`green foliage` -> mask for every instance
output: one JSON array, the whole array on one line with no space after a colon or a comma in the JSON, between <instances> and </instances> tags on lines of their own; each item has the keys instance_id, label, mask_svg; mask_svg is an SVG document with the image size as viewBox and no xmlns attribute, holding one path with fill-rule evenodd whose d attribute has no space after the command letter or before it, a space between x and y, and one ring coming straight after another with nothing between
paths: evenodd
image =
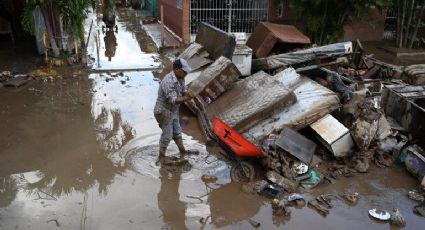
<instances>
[{"instance_id":1,"label":"green foliage","mask_svg":"<svg viewBox=\"0 0 425 230\"><path fill-rule=\"evenodd\" d=\"M25 7L23 10L21 17L21 22L23 30L33 35L35 34L35 28L34 15L34 11L38 3L36 0L29 0L25 6ZM3 0L5 1L7 0Z\"/></svg>"},{"instance_id":2,"label":"green foliage","mask_svg":"<svg viewBox=\"0 0 425 230\"><path fill-rule=\"evenodd\" d=\"M96 2L95 0L56 0L52 1L56 16L62 15L63 19L64 25L69 27L72 31L75 36L81 38L84 34L84 30L83 23L87 16L87 9L90 7L94 7ZM48 0L28 0L23 12L22 16L21 23L25 31L34 34L34 21L33 14L36 6L46 6Z\"/></svg>"},{"instance_id":3,"label":"green foliage","mask_svg":"<svg viewBox=\"0 0 425 230\"><path fill-rule=\"evenodd\" d=\"M56 0L54 6L57 12L63 16L63 20L64 24L72 29L74 36L81 38L84 34L84 30L83 23L87 16L87 9L95 5L95 0Z\"/></svg>"},{"instance_id":4,"label":"green foliage","mask_svg":"<svg viewBox=\"0 0 425 230\"><path fill-rule=\"evenodd\" d=\"M382 9L389 6L392 0L343 0L345 1L337 0L290 0L291 4L296 14L296 20L302 21L305 25L306 33L312 38L314 42L321 44L326 43L333 42L342 34L344 25L345 25L354 19L358 20L360 19L367 20L367 18L370 6L374 6L380 9ZM285 0L275 0L275 2L281 2Z\"/></svg>"},{"instance_id":5,"label":"green foliage","mask_svg":"<svg viewBox=\"0 0 425 230\"><path fill-rule=\"evenodd\" d=\"M109 12L113 11L114 7L116 3L116 1L114 0L105 0L104 4L105 4L104 12L107 13L111 13Z\"/></svg>"}]
</instances>

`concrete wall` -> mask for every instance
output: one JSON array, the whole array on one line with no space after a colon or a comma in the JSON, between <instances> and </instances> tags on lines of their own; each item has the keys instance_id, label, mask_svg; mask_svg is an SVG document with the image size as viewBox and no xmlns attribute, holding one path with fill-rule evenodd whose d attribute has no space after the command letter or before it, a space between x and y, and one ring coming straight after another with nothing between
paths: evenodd
<instances>
[{"instance_id":1,"label":"concrete wall","mask_svg":"<svg viewBox=\"0 0 425 230\"><path fill-rule=\"evenodd\" d=\"M382 41L383 37L385 22L385 12L381 13L378 9L374 8L370 9L369 17L363 21L355 21L345 26L344 27L344 31L343 40L348 40L352 41L358 39L361 41Z\"/></svg>"},{"instance_id":2,"label":"concrete wall","mask_svg":"<svg viewBox=\"0 0 425 230\"><path fill-rule=\"evenodd\" d=\"M379 10L375 8L370 8L369 18L363 21L356 21L344 26L344 33L340 40L354 40L358 39L361 41L381 41L383 37L384 28L385 24L385 11L382 15ZM285 2L282 17L278 17L276 14L278 6L273 0L270 0L269 6L268 19L269 22L284 24L294 24L296 15L294 11L290 7L288 3L289 2ZM302 20L298 20L296 25L295 25L298 29L303 30Z\"/></svg>"}]
</instances>

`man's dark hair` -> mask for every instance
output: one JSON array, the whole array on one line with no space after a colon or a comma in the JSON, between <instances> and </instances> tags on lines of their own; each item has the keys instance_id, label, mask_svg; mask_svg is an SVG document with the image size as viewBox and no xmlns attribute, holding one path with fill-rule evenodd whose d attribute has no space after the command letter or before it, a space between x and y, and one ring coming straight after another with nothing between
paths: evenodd
<instances>
[{"instance_id":1,"label":"man's dark hair","mask_svg":"<svg viewBox=\"0 0 425 230\"><path fill-rule=\"evenodd\" d=\"M180 60L181 59L178 59L174 61L173 64L173 69L181 69L182 68L182 64Z\"/></svg>"}]
</instances>

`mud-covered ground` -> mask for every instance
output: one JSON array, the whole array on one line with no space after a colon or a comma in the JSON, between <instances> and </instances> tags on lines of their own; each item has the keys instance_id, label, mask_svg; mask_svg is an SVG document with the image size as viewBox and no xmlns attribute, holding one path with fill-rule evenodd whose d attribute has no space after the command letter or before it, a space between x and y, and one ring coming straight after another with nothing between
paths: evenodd
<instances>
[{"instance_id":1,"label":"mud-covered ground","mask_svg":"<svg viewBox=\"0 0 425 230\"><path fill-rule=\"evenodd\" d=\"M102 22L95 18L94 34L99 34L88 47L90 70L83 70L79 67L61 68L62 77L49 81L32 81L19 88L0 88L0 229L248 229L252 229L248 219L261 223L260 229L394 229L389 223L375 221L368 216L368 209L375 208L390 210L397 207L405 217L407 224L406 229L423 229L425 219L413 213L412 208L416 203L407 197L407 191L418 187L419 182L398 165L383 169L372 167L369 173L337 180L335 184L323 184L303 194L308 198L326 193L339 194L350 191L360 193L360 199L357 205L349 205L344 200L332 200L333 207L326 219L309 207L291 208L291 217L273 217L270 200L260 196L247 194L241 191L241 183L232 183L229 177L229 163L219 156L220 149L206 144L193 115L183 109L181 117L187 117L189 122L183 126L185 144L190 148L200 150L200 155L184 156L191 164L181 168L167 168L155 165L158 149L158 143L161 132L153 116L153 109L158 88L158 79L165 72L169 62L155 52L141 25L141 20L133 10L119 10L118 33L114 33L116 41L116 55L109 61L105 54L105 35L101 30ZM23 71L38 67L36 56L31 49L13 49L1 43L0 70L16 67ZM167 155L178 155L177 147L171 143ZM202 180L203 175L217 176L218 180Z\"/></svg>"}]
</instances>

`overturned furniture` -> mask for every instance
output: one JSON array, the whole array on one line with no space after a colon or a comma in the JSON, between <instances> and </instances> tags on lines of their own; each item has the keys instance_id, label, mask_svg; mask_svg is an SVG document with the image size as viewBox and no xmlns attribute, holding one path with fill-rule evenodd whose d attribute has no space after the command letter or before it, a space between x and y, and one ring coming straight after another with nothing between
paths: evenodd
<instances>
[{"instance_id":1,"label":"overturned furniture","mask_svg":"<svg viewBox=\"0 0 425 230\"><path fill-rule=\"evenodd\" d=\"M210 58L214 60L222 56L227 58L232 59L236 44L236 39L234 35L225 32L216 27L215 27L210 24L204 22L200 22L198 26L198 30L195 42L202 45L205 49L210 55Z\"/></svg>"},{"instance_id":2,"label":"overturned furniture","mask_svg":"<svg viewBox=\"0 0 425 230\"><path fill-rule=\"evenodd\" d=\"M236 66L228 59L224 57L220 57L213 63L201 72L195 73L188 75L188 80L186 83L188 91L189 91L195 96L194 100L188 101L184 103L190 110L196 114L198 113L200 109L199 106L206 107L218 98L222 94L228 90L233 87L234 83L239 79L240 73ZM193 79L189 79L193 77Z\"/></svg>"},{"instance_id":3,"label":"overturned furniture","mask_svg":"<svg viewBox=\"0 0 425 230\"><path fill-rule=\"evenodd\" d=\"M394 84L390 84L385 86L382 97L381 102L381 106L385 111L386 115L391 117L395 119L402 127L409 131L419 140L425 140L425 86L415 86ZM418 144L425 148L425 141L419 141Z\"/></svg>"},{"instance_id":4,"label":"overturned furniture","mask_svg":"<svg viewBox=\"0 0 425 230\"><path fill-rule=\"evenodd\" d=\"M265 22L261 22L255 27L254 31L248 40L247 45L253 49L255 57L262 58L268 56L273 49L285 52L292 50L296 48L301 48L306 45L311 43L310 39L295 27L291 25L286 25L276 24Z\"/></svg>"}]
</instances>

